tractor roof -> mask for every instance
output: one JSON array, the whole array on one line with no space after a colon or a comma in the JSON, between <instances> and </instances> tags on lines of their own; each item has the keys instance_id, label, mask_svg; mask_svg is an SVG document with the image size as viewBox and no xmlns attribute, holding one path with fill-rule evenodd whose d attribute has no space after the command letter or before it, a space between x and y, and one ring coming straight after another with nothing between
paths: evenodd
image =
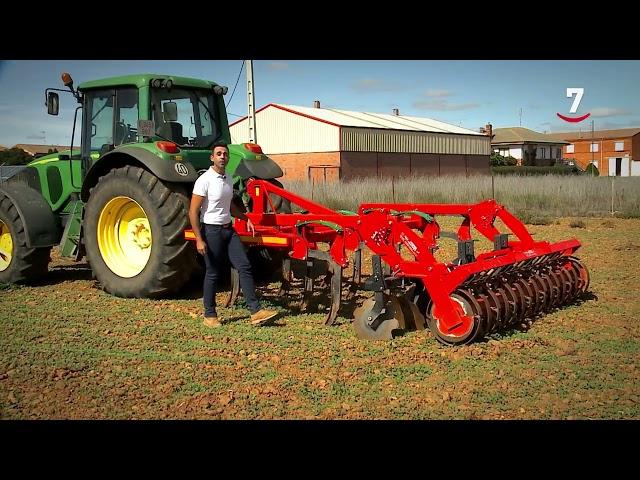
<instances>
[{"instance_id":1,"label":"tractor roof","mask_svg":"<svg viewBox=\"0 0 640 480\"><path fill-rule=\"evenodd\" d=\"M218 84L211 81L186 77L167 75L145 73L147 74L126 75L122 76L105 78L81 83L78 87L79 90L84 90L96 88L111 87L126 85L134 85L138 88L149 85L151 80L156 78L165 79L171 78L175 86L180 86L209 89Z\"/></svg>"}]
</instances>

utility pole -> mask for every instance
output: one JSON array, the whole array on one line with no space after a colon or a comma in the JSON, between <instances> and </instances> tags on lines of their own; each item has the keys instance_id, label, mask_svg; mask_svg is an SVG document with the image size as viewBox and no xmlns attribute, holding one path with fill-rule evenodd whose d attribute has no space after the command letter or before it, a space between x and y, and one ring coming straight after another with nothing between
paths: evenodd
<instances>
[{"instance_id":1,"label":"utility pole","mask_svg":"<svg viewBox=\"0 0 640 480\"><path fill-rule=\"evenodd\" d=\"M254 92L253 71L252 60L246 60L247 92L248 117L249 139L249 143L257 143L257 137L255 121L255 113Z\"/></svg>"},{"instance_id":2,"label":"utility pole","mask_svg":"<svg viewBox=\"0 0 640 480\"><path fill-rule=\"evenodd\" d=\"M591 123L591 148L590 146L591 154L591 164L595 163L594 162L594 120L592 120ZM592 173L594 172L592 166Z\"/></svg>"},{"instance_id":3,"label":"utility pole","mask_svg":"<svg viewBox=\"0 0 640 480\"><path fill-rule=\"evenodd\" d=\"M522 108L520 108L519 113L519 125L521 128L522 124Z\"/></svg>"}]
</instances>

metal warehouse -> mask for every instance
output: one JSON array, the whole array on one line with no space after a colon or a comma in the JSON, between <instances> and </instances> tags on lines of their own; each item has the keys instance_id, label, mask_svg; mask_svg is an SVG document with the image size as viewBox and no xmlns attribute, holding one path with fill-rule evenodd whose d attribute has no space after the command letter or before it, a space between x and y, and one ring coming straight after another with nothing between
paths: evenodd
<instances>
[{"instance_id":1,"label":"metal warehouse","mask_svg":"<svg viewBox=\"0 0 640 480\"><path fill-rule=\"evenodd\" d=\"M261 145L262 149L283 168L285 180L318 179L329 181L373 176L394 177L428 175L462 175L489 174L489 159L491 151L490 130L486 134L427 118L400 115L396 108L393 114L371 113L324 108L315 100L314 108L270 103L256 111L255 122L257 136L254 140ZM230 126L232 143L249 142L248 118L244 117Z\"/></svg>"}]
</instances>

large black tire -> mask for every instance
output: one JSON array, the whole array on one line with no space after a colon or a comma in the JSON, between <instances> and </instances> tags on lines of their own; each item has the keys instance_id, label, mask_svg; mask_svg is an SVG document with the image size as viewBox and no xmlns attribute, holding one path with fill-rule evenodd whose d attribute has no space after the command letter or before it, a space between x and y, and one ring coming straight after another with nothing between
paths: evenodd
<instances>
[{"instance_id":1,"label":"large black tire","mask_svg":"<svg viewBox=\"0 0 640 480\"><path fill-rule=\"evenodd\" d=\"M275 208L276 208L276 212L281 213L291 213L292 211L291 205L290 201L279 196L280 195L270 194L270 198ZM268 181L273 184L283 189L283 184L277 180L273 179L269 179Z\"/></svg>"},{"instance_id":2,"label":"large black tire","mask_svg":"<svg viewBox=\"0 0 640 480\"><path fill-rule=\"evenodd\" d=\"M40 281L48 272L48 265L51 259L50 257L51 247L29 248L26 244L26 236L23 222L16 208L9 198L0 193L0 283L13 283L28 284Z\"/></svg>"},{"instance_id":3,"label":"large black tire","mask_svg":"<svg viewBox=\"0 0 640 480\"><path fill-rule=\"evenodd\" d=\"M166 185L151 173L139 167L127 166L110 171L90 190L90 196L85 208L85 245L87 258L95 276L105 291L121 297L158 298L180 291L197 267L195 246L184 239L183 232L188 225L188 210L189 200L184 189L171 185ZM113 210L123 210L127 205L142 209L142 219L148 221L148 235L151 241L139 245L129 240L132 234L123 234L121 223L134 223L131 219L127 220L125 212L120 218ZM136 263L130 268L128 262L133 245L145 254L134 255Z\"/></svg>"}]
</instances>

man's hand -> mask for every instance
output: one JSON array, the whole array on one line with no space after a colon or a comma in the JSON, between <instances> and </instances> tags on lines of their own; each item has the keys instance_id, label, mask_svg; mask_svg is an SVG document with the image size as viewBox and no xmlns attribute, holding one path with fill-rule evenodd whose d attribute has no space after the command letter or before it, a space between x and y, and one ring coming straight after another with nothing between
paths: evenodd
<instances>
[{"instance_id":1,"label":"man's hand","mask_svg":"<svg viewBox=\"0 0 640 480\"><path fill-rule=\"evenodd\" d=\"M255 228L253 224L249 218L247 218L247 227L250 232L251 230L252 236L255 236Z\"/></svg>"},{"instance_id":2,"label":"man's hand","mask_svg":"<svg viewBox=\"0 0 640 480\"><path fill-rule=\"evenodd\" d=\"M207 248L206 244L204 240L196 240L196 246L197 250L200 254L204 256L206 253Z\"/></svg>"}]
</instances>

